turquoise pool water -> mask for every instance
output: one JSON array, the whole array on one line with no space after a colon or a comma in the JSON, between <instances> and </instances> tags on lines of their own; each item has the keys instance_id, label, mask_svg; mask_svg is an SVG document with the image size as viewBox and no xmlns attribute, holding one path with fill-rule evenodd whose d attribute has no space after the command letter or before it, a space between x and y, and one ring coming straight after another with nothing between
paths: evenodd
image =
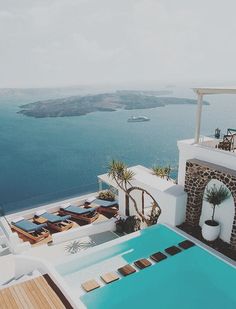
<instances>
[{"instance_id":1,"label":"turquoise pool water","mask_svg":"<svg viewBox=\"0 0 236 309\"><path fill-rule=\"evenodd\" d=\"M197 246L195 246L174 256L169 257L165 260L148 268L93 291L82 296L81 299L88 308L97 309L133 308L158 308L163 309L182 308L187 309L212 308L217 309L219 308L232 309L236 308L236 295L235 291L236 277L236 269L227 264L201 248ZM124 252L122 256L127 263L131 263L140 258L147 257L151 254L157 251L163 251L166 247L177 244L185 238L165 226L159 225L141 231L140 235L121 244L115 245L107 249L102 250L95 254L91 258L87 258L83 265L77 262L61 265L58 269L61 274L65 277L93 263L99 263Z\"/></svg>"}]
</instances>

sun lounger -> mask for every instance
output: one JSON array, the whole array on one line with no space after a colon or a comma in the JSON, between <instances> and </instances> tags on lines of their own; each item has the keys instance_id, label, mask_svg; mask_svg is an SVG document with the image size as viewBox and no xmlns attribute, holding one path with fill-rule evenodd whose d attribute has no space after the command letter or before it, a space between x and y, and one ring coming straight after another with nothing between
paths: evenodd
<instances>
[{"instance_id":1,"label":"sun lounger","mask_svg":"<svg viewBox=\"0 0 236 309\"><path fill-rule=\"evenodd\" d=\"M127 276L135 272L137 272L135 271L137 270L130 265L128 264L124 266L118 269L118 270L123 276Z\"/></svg>"},{"instance_id":2,"label":"sun lounger","mask_svg":"<svg viewBox=\"0 0 236 309\"><path fill-rule=\"evenodd\" d=\"M160 262L167 258L167 257L164 253L160 252L157 252L150 256L151 259L158 263L159 262Z\"/></svg>"},{"instance_id":3,"label":"sun lounger","mask_svg":"<svg viewBox=\"0 0 236 309\"><path fill-rule=\"evenodd\" d=\"M23 218L24 217L21 217L14 220L12 220L11 225L12 229L24 235L29 238L35 242L37 242L49 236L49 231L43 227L47 226L45 225L47 224L39 224L39 225L32 222Z\"/></svg>"},{"instance_id":4,"label":"sun lounger","mask_svg":"<svg viewBox=\"0 0 236 309\"><path fill-rule=\"evenodd\" d=\"M194 243L189 240L186 240L181 242L177 245L183 249L185 249L185 250L190 248L196 245L194 244L196 243Z\"/></svg>"},{"instance_id":5,"label":"sun lounger","mask_svg":"<svg viewBox=\"0 0 236 309\"><path fill-rule=\"evenodd\" d=\"M139 260L138 260L134 262L135 266L139 268L139 269L143 269L152 265L152 264L149 260L145 259L141 259Z\"/></svg>"},{"instance_id":6,"label":"sun lounger","mask_svg":"<svg viewBox=\"0 0 236 309\"><path fill-rule=\"evenodd\" d=\"M112 214L114 215L118 213L118 201L108 201L100 199L95 199L93 202L94 204L99 205L98 210L98 212L106 214L107 213Z\"/></svg>"},{"instance_id":7,"label":"sun lounger","mask_svg":"<svg viewBox=\"0 0 236 309\"><path fill-rule=\"evenodd\" d=\"M119 280L119 278L118 274L114 272L109 272L111 273L107 273L101 276L101 279L107 284L108 284L115 281Z\"/></svg>"},{"instance_id":8,"label":"sun lounger","mask_svg":"<svg viewBox=\"0 0 236 309\"><path fill-rule=\"evenodd\" d=\"M80 220L85 221L89 223L91 223L97 219L99 215L96 209L97 208L86 208L70 205L69 206L61 207L59 211L59 214L62 215L71 215L71 217L77 220Z\"/></svg>"},{"instance_id":9,"label":"sun lounger","mask_svg":"<svg viewBox=\"0 0 236 309\"><path fill-rule=\"evenodd\" d=\"M63 231L70 229L73 225L73 222L69 220L71 217L70 215L60 216L46 212L46 210L42 210L37 212L36 211L34 218L34 222L39 223L43 223L43 222L47 223L48 227L55 230L60 232Z\"/></svg>"},{"instance_id":10,"label":"sun lounger","mask_svg":"<svg viewBox=\"0 0 236 309\"><path fill-rule=\"evenodd\" d=\"M89 292L100 287L99 283L95 280L90 280L85 282L81 285L86 292Z\"/></svg>"},{"instance_id":11,"label":"sun lounger","mask_svg":"<svg viewBox=\"0 0 236 309\"><path fill-rule=\"evenodd\" d=\"M172 256L177 254L181 252L181 249L175 246L172 246L167 248L166 247L165 252Z\"/></svg>"}]
</instances>

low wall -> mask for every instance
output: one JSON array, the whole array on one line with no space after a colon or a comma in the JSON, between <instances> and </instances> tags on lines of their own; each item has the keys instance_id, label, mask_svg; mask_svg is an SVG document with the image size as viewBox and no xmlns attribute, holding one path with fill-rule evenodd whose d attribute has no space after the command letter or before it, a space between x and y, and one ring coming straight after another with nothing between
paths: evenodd
<instances>
[{"instance_id":1,"label":"low wall","mask_svg":"<svg viewBox=\"0 0 236 309\"><path fill-rule=\"evenodd\" d=\"M90 225L81 226L77 228L70 229L70 230L53 234L52 237L53 244L57 244L63 242L75 239L79 237L87 236L91 235L108 231L114 231L115 229L115 219L112 218L108 220L103 222L88 224Z\"/></svg>"},{"instance_id":2,"label":"low wall","mask_svg":"<svg viewBox=\"0 0 236 309\"><path fill-rule=\"evenodd\" d=\"M23 241L19 238L17 233L12 231L7 221L3 216L1 219L0 217L0 225L1 229L4 234L5 235L1 237L5 237L5 242L8 246L11 252L16 254L21 253L31 248L31 246L29 242L21 242Z\"/></svg>"},{"instance_id":3,"label":"low wall","mask_svg":"<svg viewBox=\"0 0 236 309\"><path fill-rule=\"evenodd\" d=\"M6 217L8 221L9 222L13 221L11 220L17 217L23 217L26 219L30 219L34 217L36 211L39 211L45 209L49 212L57 212L61 206L63 206L67 204L71 204L79 206L83 205L85 203L86 199L92 196L96 196L97 194L97 192L89 194L83 196L79 196L64 200L55 202L56 203L45 204L41 206L35 208L25 210L12 214L7 215Z\"/></svg>"}]
</instances>

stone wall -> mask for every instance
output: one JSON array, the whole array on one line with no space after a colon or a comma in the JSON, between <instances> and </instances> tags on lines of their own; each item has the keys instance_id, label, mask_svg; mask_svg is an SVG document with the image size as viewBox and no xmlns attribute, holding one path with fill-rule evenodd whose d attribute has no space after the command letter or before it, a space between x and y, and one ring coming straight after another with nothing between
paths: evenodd
<instances>
[{"instance_id":1,"label":"stone wall","mask_svg":"<svg viewBox=\"0 0 236 309\"><path fill-rule=\"evenodd\" d=\"M202 209L203 197L205 189L210 180L215 179L220 181L227 186L231 193L233 197L235 208L235 212L231 236L230 243L235 250L236 248L236 171L217 165L195 159L186 161L185 191L187 192L187 200L186 219L186 223L194 227L199 225L200 218Z\"/></svg>"}]
</instances>

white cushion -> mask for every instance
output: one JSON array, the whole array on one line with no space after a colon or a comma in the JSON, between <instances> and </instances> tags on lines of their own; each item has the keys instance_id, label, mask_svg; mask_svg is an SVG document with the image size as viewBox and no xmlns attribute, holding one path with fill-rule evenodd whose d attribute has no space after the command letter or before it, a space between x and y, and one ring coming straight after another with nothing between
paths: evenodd
<instances>
[{"instance_id":1,"label":"white cushion","mask_svg":"<svg viewBox=\"0 0 236 309\"><path fill-rule=\"evenodd\" d=\"M91 203L97 199L95 198L97 197L93 196L86 199L86 201L87 203Z\"/></svg>"},{"instance_id":2,"label":"white cushion","mask_svg":"<svg viewBox=\"0 0 236 309\"><path fill-rule=\"evenodd\" d=\"M11 221L14 223L16 223L20 221L24 220L24 218L22 217L18 217L14 219Z\"/></svg>"},{"instance_id":3,"label":"white cushion","mask_svg":"<svg viewBox=\"0 0 236 309\"><path fill-rule=\"evenodd\" d=\"M35 215L39 217L43 214L47 212L45 209L41 209L43 210L39 210L35 212Z\"/></svg>"},{"instance_id":4,"label":"white cushion","mask_svg":"<svg viewBox=\"0 0 236 309\"><path fill-rule=\"evenodd\" d=\"M62 206L59 208L65 209L69 207L70 206L72 205L69 204L67 204Z\"/></svg>"}]
</instances>

